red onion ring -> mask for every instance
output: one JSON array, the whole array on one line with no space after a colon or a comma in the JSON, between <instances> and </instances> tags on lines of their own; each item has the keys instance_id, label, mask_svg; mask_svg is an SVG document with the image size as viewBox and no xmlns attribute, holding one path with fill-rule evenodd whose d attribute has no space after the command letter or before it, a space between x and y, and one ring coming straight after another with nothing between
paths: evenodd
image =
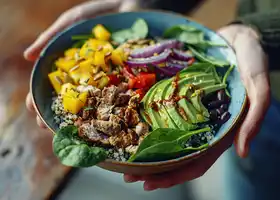
<instances>
[{"instance_id":1,"label":"red onion ring","mask_svg":"<svg viewBox=\"0 0 280 200\"><path fill-rule=\"evenodd\" d=\"M131 52L130 55L131 58L147 58L152 56L155 54L159 54L163 52L164 50L174 48L181 48L183 47L183 43L179 41L175 40L167 40L160 43L150 46L149 46L145 48L136 49Z\"/></svg>"},{"instance_id":2,"label":"red onion ring","mask_svg":"<svg viewBox=\"0 0 280 200\"><path fill-rule=\"evenodd\" d=\"M184 61L188 61L192 58L194 57L192 55L176 49L173 49L173 52L172 57L177 60Z\"/></svg>"},{"instance_id":3,"label":"red onion ring","mask_svg":"<svg viewBox=\"0 0 280 200\"><path fill-rule=\"evenodd\" d=\"M150 64L155 65L157 65L166 62L171 54L172 53L171 50L167 49L160 54L159 55L147 58L135 59L131 59L127 61L126 60L126 64L130 67L135 67L146 66Z\"/></svg>"}]
</instances>

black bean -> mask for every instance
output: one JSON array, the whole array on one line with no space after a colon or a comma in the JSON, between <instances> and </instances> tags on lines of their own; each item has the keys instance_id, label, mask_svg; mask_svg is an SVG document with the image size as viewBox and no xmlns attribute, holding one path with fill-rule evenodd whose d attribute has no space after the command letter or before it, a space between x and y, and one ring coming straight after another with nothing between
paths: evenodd
<instances>
[{"instance_id":1,"label":"black bean","mask_svg":"<svg viewBox=\"0 0 280 200\"><path fill-rule=\"evenodd\" d=\"M224 104L222 106L221 104L220 110L221 108L224 112L228 110L228 104Z\"/></svg>"},{"instance_id":2,"label":"black bean","mask_svg":"<svg viewBox=\"0 0 280 200\"><path fill-rule=\"evenodd\" d=\"M210 113L210 119L214 121L217 120L218 116L218 114L216 110L211 110Z\"/></svg>"},{"instance_id":3,"label":"black bean","mask_svg":"<svg viewBox=\"0 0 280 200\"><path fill-rule=\"evenodd\" d=\"M225 123L226 122L230 119L231 115L229 112L226 112L222 114L221 117L221 123Z\"/></svg>"},{"instance_id":4,"label":"black bean","mask_svg":"<svg viewBox=\"0 0 280 200\"><path fill-rule=\"evenodd\" d=\"M209 103L208 102L208 107L209 109L218 108L224 103L224 101L218 100L214 101L213 101Z\"/></svg>"},{"instance_id":5,"label":"black bean","mask_svg":"<svg viewBox=\"0 0 280 200\"><path fill-rule=\"evenodd\" d=\"M217 99L223 101L225 100L226 95L224 90L219 90L217 93Z\"/></svg>"},{"instance_id":6,"label":"black bean","mask_svg":"<svg viewBox=\"0 0 280 200\"><path fill-rule=\"evenodd\" d=\"M225 111L220 108L219 108L217 109L216 110L217 114L221 116L224 112Z\"/></svg>"}]
</instances>

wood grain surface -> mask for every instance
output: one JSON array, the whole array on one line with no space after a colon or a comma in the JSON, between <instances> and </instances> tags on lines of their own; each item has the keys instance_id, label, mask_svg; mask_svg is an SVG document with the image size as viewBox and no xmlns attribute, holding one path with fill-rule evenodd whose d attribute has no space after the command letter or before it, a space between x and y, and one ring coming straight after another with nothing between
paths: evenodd
<instances>
[{"instance_id":1,"label":"wood grain surface","mask_svg":"<svg viewBox=\"0 0 280 200\"><path fill-rule=\"evenodd\" d=\"M32 64L25 61L21 55L24 50L38 35L42 31L50 25L59 15L63 11L83 1L81 0L61 0L57 1L49 0L0 0L0 103L0 200L38 200L48 198L63 178L68 173L69 168L60 165L52 152L51 144L52 136L49 131L40 130L36 124L34 116L28 113L25 107L25 97L28 91L30 73L32 68ZM221 9L221 8L234 5L236 1L214 0L209 0L190 15L211 28L216 28L228 22L232 17L232 12L227 12L227 9ZM214 5L219 5L220 11L224 18L219 17Z\"/></svg>"},{"instance_id":2,"label":"wood grain surface","mask_svg":"<svg viewBox=\"0 0 280 200\"><path fill-rule=\"evenodd\" d=\"M50 132L41 130L37 127L35 119L32 115L27 112L24 101L29 87L29 80L32 64L23 60L22 53L27 46L35 39L37 35L51 24L58 16L62 12L68 8L82 1L80 0L63 0L57 1L35 0L0 0L0 39L1 43L0 52L0 200L37 200L47 198L69 170L69 168L62 166L57 160L53 154L51 144L52 136Z\"/></svg>"}]
</instances>

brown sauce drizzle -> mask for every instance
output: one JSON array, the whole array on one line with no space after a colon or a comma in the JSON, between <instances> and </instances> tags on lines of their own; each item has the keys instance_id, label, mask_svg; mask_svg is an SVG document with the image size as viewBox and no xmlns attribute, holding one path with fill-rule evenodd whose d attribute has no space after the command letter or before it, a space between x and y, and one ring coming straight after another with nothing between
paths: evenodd
<instances>
[{"instance_id":1,"label":"brown sauce drizzle","mask_svg":"<svg viewBox=\"0 0 280 200\"><path fill-rule=\"evenodd\" d=\"M182 99L187 99L185 100L190 101L188 97L186 95L180 96L178 95L179 91L179 85L178 83L180 79L179 74L178 72L171 83L174 90L167 99L163 99L155 101L152 101L149 105L152 109L158 112L159 110L159 106L156 104L166 104L171 103L169 104L174 104L181 100ZM194 85L190 84L187 84L187 85L192 92L195 90Z\"/></svg>"}]
</instances>

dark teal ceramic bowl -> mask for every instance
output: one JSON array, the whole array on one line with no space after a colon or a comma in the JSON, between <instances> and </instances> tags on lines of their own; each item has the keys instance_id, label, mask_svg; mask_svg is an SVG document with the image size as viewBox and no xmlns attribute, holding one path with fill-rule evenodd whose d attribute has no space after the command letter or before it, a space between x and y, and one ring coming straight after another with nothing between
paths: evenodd
<instances>
[{"instance_id":1,"label":"dark teal ceramic bowl","mask_svg":"<svg viewBox=\"0 0 280 200\"><path fill-rule=\"evenodd\" d=\"M71 35L86 34L90 33L93 26L97 24L103 24L115 31L116 30L130 27L137 18L141 18L145 19L149 27L149 33L152 37L161 35L165 29L178 24L187 24L198 28L204 31L210 41L217 43L227 44L223 38L204 26L179 15L165 12L144 11L140 12L118 13L101 16L77 23L68 28L54 37L45 48L36 62L32 73L31 82L31 90L36 110L40 117L51 131L55 132L58 128L54 121L54 116L51 110L52 96L52 87L48 79L48 74L51 70L54 60L74 43L71 39ZM130 163L107 160L99 165L100 167L117 172L133 174L144 174L159 173L175 169L181 166L194 161L194 159L203 159L212 151L216 151L214 146L224 145L233 133L241 118L246 104L246 92L244 87L241 82L240 75L235 67L228 80L229 82L229 89L232 99L228 109L232 115L230 119L222 126L215 137L212 141L208 149L175 159L161 162L141 163ZM209 50L209 54L226 60L235 65L237 65L235 54L232 48L222 48L216 47Z\"/></svg>"}]
</instances>

